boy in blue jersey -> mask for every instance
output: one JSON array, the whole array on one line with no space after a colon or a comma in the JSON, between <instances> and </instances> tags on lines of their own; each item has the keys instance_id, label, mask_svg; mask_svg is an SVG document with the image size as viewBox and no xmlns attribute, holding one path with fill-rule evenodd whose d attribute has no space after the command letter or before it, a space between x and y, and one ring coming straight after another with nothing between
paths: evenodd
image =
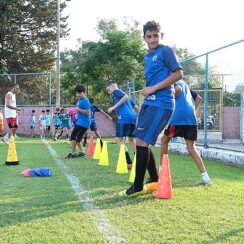
<instances>
[{"instance_id":1,"label":"boy in blue jersey","mask_svg":"<svg viewBox=\"0 0 244 244\"><path fill-rule=\"evenodd\" d=\"M143 194L147 192L146 187L143 186L146 169L148 169L151 180L157 182L158 176L154 156L149 146L155 144L160 132L164 129L167 124L174 109L175 102L174 95L174 89L173 84L182 78L183 74L180 64L173 50L169 47L164 45L160 45L159 42L163 35L160 31L160 24L154 21L148 21L143 27L144 39L148 46L149 51L145 58L145 63L144 65L146 82L146 86L142 91L142 95L145 97L140 111L136 128L134 134L136 138L136 174L134 182L129 189L120 192L120 195L131 196L135 196Z\"/></svg>"},{"instance_id":2,"label":"boy in blue jersey","mask_svg":"<svg viewBox=\"0 0 244 244\"><path fill-rule=\"evenodd\" d=\"M195 110L201 101L201 97L195 92L190 90L189 86L182 80L181 80L176 83L175 84L176 104L175 109L169 122L169 126L167 128L164 132L164 136L161 139L161 159L163 154L168 154L168 144L171 139L175 137L182 137L186 140L187 149L197 166L201 174L202 178L201 184L211 184L211 181L206 170L203 162L201 157L196 150L195 146L195 142L197 139L197 121L195 113Z\"/></svg>"},{"instance_id":3,"label":"boy in blue jersey","mask_svg":"<svg viewBox=\"0 0 244 244\"><path fill-rule=\"evenodd\" d=\"M50 133L51 127L51 119L50 110L48 109L46 110L45 119L45 123L46 127L45 131L45 135L48 139Z\"/></svg>"},{"instance_id":4,"label":"boy in blue jersey","mask_svg":"<svg viewBox=\"0 0 244 244\"><path fill-rule=\"evenodd\" d=\"M77 99L78 99L76 110L77 112L77 121L73 130L71 134L71 138L72 152L68 154L65 158L66 159L70 159L78 157L83 157L84 155L82 148L81 141L85 133L88 129L89 128L91 123L90 110L91 105L88 99L85 95L86 90L84 86L82 85L77 85L75 89ZM77 146L80 152L76 155L76 148Z\"/></svg>"},{"instance_id":5,"label":"boy in blue jersey","mask_svg":"<svg viewBox=\"0 0 244 244\"><path fill-rule=\"evenodd\" d=\"M103 142L100 134L97 128L97 126L95 118L95 114L96 112L100 112L106 117L111 120L113 119L106 113L102 110L98 108L98 107L94 105L94 98L89 98L89 99L91 106L91 123L90 130L94 132L97 137L100 138L100 143L102 148L103 146ZM88 131L87 131L84 136L84 140L83 145L85 147L87 143L87 139Z\"/></svg>"},{"instance_id":6,"label":"boy in blue jersey","mask_svg":"<svg viewBox=\"0 0 244 244\"><path fill-rule=\"evenodd\" d=\"M136 148L135 147L135 140L133 134L135 128L136 120L136 113L128 96L128 95L118 88L117 83L114 81L109 81L106 86L106 91L110 94L112 95L113 101L113 106L108 109L108 113L112 113L115 109L118 115L118 119L116 125L116 141L118 145L119 146L125 143L125 139L127 136L132 147L132 149L135 153ZM126 152L125 152L127 164L128 169L131 169L132 165L132 161L127 148L125 147Z\"/></svg>"},{"instance_id":7,"label":"boy in blue jersey","mask_svg":"<svg viewBox=\"0 0 244 244\"><path fill-rule=\"evenodd\" d=\"M32 110L29 120L30 127L31 131L31 137L34 138L34 131L36 123L35 112L35 110Z\"/></svg>"},{"instance_id":8,"label":"boy in blue jersey","mask_svg":"<svg viewBox=\"0 0 244 244\"><path fill-rule=\"evenodd\" d=\"M62 110L61 108L60 114L59 112L58 118L60 122L59 130L58 131L55 136L54 141L56 141L61 136L62 136L63 133L66 134L66 138L68 141L69 137L69 129L71 129L70 120L70 115L68 114L68 110L67 108L63 108Z\"/></svg>"}]
</instances>

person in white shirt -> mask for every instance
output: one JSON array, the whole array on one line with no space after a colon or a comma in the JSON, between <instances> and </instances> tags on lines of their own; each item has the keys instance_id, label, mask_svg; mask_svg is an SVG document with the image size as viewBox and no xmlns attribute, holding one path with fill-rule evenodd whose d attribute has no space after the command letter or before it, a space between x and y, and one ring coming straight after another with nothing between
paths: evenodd
<instances>
[{"instance_id":1,"label":"person in white shirt","mask_svg":"<svg viewBox=\"0 0 244 244\"><path fill-rule=\"evenodd\" d=\"M9 140L12 135L14 135L14 134L18 128L17 117L17 112L19 112L22 110L16 106L16 95L19 91L19 86L18 84L14 84L9 92L8 91L5 97L5 104L4 113L9 129L8 133L1 139L7 144L9 144Z\"/></svg>"}]
</instances>

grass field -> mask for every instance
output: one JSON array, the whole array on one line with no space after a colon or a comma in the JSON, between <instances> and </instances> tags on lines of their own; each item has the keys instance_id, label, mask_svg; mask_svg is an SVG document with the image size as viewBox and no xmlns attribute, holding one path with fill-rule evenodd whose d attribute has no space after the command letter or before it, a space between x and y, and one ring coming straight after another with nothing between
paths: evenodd
<instances>
[{"instance_id":1,"label":"grass field","mask_svg":"<svg viewBox=\"0 0 244 244\"><path fill-rule=\"evenodd\" d=\"M129 186L128 180L129 175L123 175L115 174L116 163L119 152L117 146L111 142L108 146L110 163L109 167L98 166L96 161L87 157L69 161L54 159L41 139L32 139L22 138L16 141L16 145L20 166L5 166L7 146L0 143L0 243L107 243L109 235L123 238L126 243L244 243L244 170L213 161L204 160L210 176L214 182L213 186L205 187L197 185L200 180L199 172L190 158L186 156L170 155L171 172L172 176L174 197L172 200L164 200L154 199L151 194L134 198L121 198L117 193ZM48 178L24 178L19 175L22 170L37 167L48 167L53 171L53 176ZM57 142L49 142L61 159L69 152L70 146L61 141ZM65 172L79 180L83 194L76 195L70 183L74 178L67 179ZM111 233L106 232L106 227L102 226L104 222L109 224ZM119 242L119 238L110 239L110 242ZM157 158L160 150L154 148Z\"/></svg>"}]
</instances>

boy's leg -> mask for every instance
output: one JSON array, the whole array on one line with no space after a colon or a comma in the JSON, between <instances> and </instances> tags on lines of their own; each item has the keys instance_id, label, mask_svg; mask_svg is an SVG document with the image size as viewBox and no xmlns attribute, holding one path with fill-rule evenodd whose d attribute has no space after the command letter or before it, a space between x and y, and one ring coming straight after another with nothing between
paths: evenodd
<instances>
[{"instance_id":1,"label":"boy's leg","mask_svg":"<svg viewBox=\"0 0 244 244\"><path fill-rule=\"evenodd\" d=\"M127 166L130 170L132 163L132 161L129 154L127 147L125 146L125 153L127 164ZM119 147L120 148L123 143L125 145L125 138L123 137L116 137L116 141Z\"/></svg>"},{"instance_id":2,"label":"boy's leg","mask_svg":"<svg viewBox=\"0 0 244 244\"><path fill-rule=\"evenodd\" d=\"M164 134L161 139L161 143L160 156L160 165L162 161L162 159L164 154L168 154L168 145L171 139L171 138Z\"/></svg>"},{"instance_id":3,"label":"boy's leg","mask_svg":"<svg viewBox=\"0 0 244 244\"><path fill-rule=\"evenodd\" d=\"M100 134L98 130L96 129L94 132L98 139L99 137L100 139L101 149L103 146L103 142Z\"/></svg>"},{"instance_id":4,"label":"boy's leg","mask_svg":"<svg viewBox=\"0 0 244 244\"><path fill-rule=\"evenodd\" d=\"M193 159L199 170L202 176L203 183L207 184L211 183L211 181L209 177L204 164L201 157L197 151L196 150L195 145L195 141L191 140L185 140L187 145L187 149L189 153Z\"/></svg>"},{"instance_id":5,"label":"boy's leg","mask_svg":"<svg viewBox=\"0 0 244 244\"><path fill-rule=\"evenodd\" d=\"M156 143L158 136L167 124L172 113L172 111L164 109L163 107L159 107L146 105L142 105L139 115L137 126L135 130L134 135L136 138L136 174L135 178L134 183L126 192L126 196L134 196L145 193L146 191L143 186L144 180L145 175L149 160L150 160L150 154L153 155L149 149L149 145L153 145ZM156 163L155 162L154 157L151 157L151 167L154 168L153 170L155 174L155 166L152 165ZM153 177L157 178L155 175Z\"/></svg>"},{"instance_id":6,"label":"boy's leg","mask_svg":"<svg viewBox=\"0 0 244 244\"><path fill-rule=\"evenodd\" d=\"M147 169L149 173L150 178L150 182L157 182L158 180L158 172L157 170L155 158L151 149L149 147L149 159L147 167Z\"/></svg>"},{"instance_id":7,"label":"boy's leg","mask_svg":"<svg viewBox=\"0 0 244 244\"><path fill-rule=\"evenodd\" d=\"M87 141L88 131L84 134L83 139L84 137L83 146L86 147L87 143Z\"/></svg>"}]
</instances>

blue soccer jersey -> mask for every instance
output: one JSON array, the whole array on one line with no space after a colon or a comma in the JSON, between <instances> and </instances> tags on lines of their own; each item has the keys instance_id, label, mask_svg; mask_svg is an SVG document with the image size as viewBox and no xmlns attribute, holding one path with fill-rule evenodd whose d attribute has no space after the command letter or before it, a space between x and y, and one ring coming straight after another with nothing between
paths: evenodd
<instances>
[{"instance_id":1,"label":"blue soccer jersey","mask_svg":"<svg viewBox=\"0 0 244 244\"><path fill-rule=\"evenodd\" d=\"M116 108L116 111L118 115L118 123L130 123L135 124L136 122L136 113L132 106L130 99L127 99L127 101L123 103L123 104ZM121 99L123 97L127 94L118 89L117 89L112 92L113 101L113 105L114 104L118 103Z\"/></svg>"},{"instance_id":2,"label":"blue soccer jersey","mask_svg":"<svg viewBox=\"0 0 244 244\"><path fill-rule=\"evenodd\" d=\"M77 114L77 120L76 125L80 125L81 126L88 129L90 127L91 121L91 115L84 114L78 111ZM84 98L80 98L77 103L78 108L85 110L90 110L91 108L90 102L89 101L87 97L82 97Z\"/></svg>"},{"instance_id":3,"label":"blue soccer jersey","mask_svg":"<svg viewBox=\"0 0 244 244\"><path fill-rule=\"evenodd\" d=\"M150 87L166 79L170 74L178 69L181 69L181 66L174 52L170 47L163 45L159 45L155 50L151 51L146 55L145 60L145 67L146 87ZM144 105L150 105L159 107L163 106L166 109L173 110L175 105L174 93L174 89L173 85L159 90L144 99Z\"/></svg>"},{"instance_id":4,"label":"blue soccer jersey","mask_svg":"<svg viewBox=\"0 0 244 244\"><path fill-rule=\"evenodd\" d=\"M195 112L195 106L194 102L189 86L182 80L181 80L174 84L177 86L178 85L183 89L180 93L176 98L176 104L175 109L170 119L169 124L172 125L197 125L197 122Z\"/></svg>"},{"instance_id":5,"label":"blue soccer jersey","mask_svg":"<svg viewBox=\"0 0 244 244\"><path fill-rule=\"evenodd\" d=\"M91 107L91 120L94 121L95 119L95 114L96 112L100 112L100 110L97 106L93 105Z\"/></svg>"},{"instance_id":6,"label":"blue soccer jersey","mask_svg":"<svg viewBox=\"0 0 244 244\"><path fill-rule=\"evenodd\" d=\"M46 114L45 117L45 122L46 126L50 126L51 124L51 115L50 114Z\"/></svg>"}]
</instances>

